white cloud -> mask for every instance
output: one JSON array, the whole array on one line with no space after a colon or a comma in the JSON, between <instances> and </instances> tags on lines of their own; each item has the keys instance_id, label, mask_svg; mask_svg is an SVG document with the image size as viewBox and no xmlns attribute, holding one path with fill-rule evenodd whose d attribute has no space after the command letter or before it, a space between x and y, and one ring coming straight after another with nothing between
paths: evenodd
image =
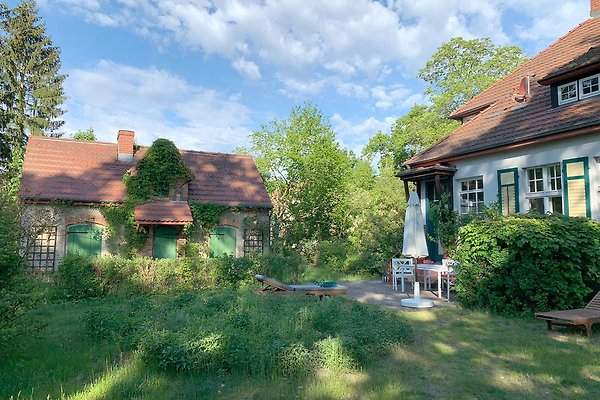
<instances>
[{"instance_id":1,"label":"white cloud","mask_svg":"<svg viewBox=\"0 0 600 400\"><path fill-rule=\"evenodd\" d=\"M240 58L231 63L236 70L250 79L254 80L258 80L262 77L258 66L254 62L245 60L244 58Z\"/></svg>"},{"instance_id":2,"label":"white cloud","mask_svg":"<svg viewBox=\"0 0 600 400\"><path fill-rule=\"evenodd\" d=\"M489 36L499 43L508 43L509 39L501 24L501 11L507 8L502 0L445 0L406 0L388 1L387 7L376 1L364 0L347 1L293 0L268 1L254 0L223 0L203 1L181 0L126 0L113 4L88 1L80 4L72 0L55 0L60 4L91 22L100 24L115 23L155 39L162 44L165 39L179 43L183 47L201 50L207 54L217 54L233 61L251 58L275 66L279 74L302 69L325 71L350 77L360 73L376 76L391 65L402 65L405 70L415 72L442 42L459 35L469 38ZM243 74L248 74L247 69L236 67Z\"/></svg>"},{"instance_id":3,"label":"white cloud","mask_svg":"<svg viewBox=\"0 0 600 400\"><path fill-rule=\"evenodd\" d=\"M337 137L345 148L351 150L356 154L360 155L370 138L374 136L378 132L382 132L387 133L398 118L394 116L389 116L381 120L371 117L363 120L355 121L348 120L336 113L331 117L332 129L336 132Z\"/></svg>"},{"instance_id":4,"label":"white cloud","mask_svg":"<svg viewBox=\"0 0 600 400\"><path fill-rule=\"evenodd\" d=\"M69 133L92 126L101 141L114 141L118 129L130 129L136 131L136 141L141 144L148 145L156 138L163 137L173 140L179 148L214 151L231 151L237 146L247 144L250 130L246 125L249 121L249 109L234 96L227 96L205 88L191 85L183 79L166 71L154 68L142 69L107 61L100 61L93 68L86 70L77 69L70 71L65 86L69 99L66 104L68 112L65 116L65 130Z\"/></svg>"},{"instance_id":5,"label":"white cloud","mask_svg":"<svg viewBox=\"0 0 600 400\"><path fill-rule=\"evenodd\" d=\"M516 27L516 33L520 39L535 41L539 51L549 43L554 41L574 27L588 18L590 10L590 4L589 0L554 1L536 0L529 0L526 7L523 7L523 2L516 0L508 0L507 6L522 13L531 18L531 23L524 26L520 26Z\"/></svg>"},{"instance_id":6,"label":"white cloud","mask_svg":"<svg viewBox=\"0 0 600 400\"><path fill-rule=\"evenodd\" d=\"M413 91L402 85L396 84L398 85L391 85L387 87L381 86L376 86L371 89L371 95L375 100L375 107L380 109L387 110L392 107L397 108L409 108L416 104L423 104L426 100L423 94L413 93Z\"/></svg>"}]
</instances>

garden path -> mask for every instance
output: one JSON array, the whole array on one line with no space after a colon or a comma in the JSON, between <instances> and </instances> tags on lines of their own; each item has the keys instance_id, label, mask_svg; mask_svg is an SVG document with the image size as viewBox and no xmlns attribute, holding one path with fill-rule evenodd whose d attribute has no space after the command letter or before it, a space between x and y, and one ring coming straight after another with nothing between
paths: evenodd
<instances>
[{"instance_id":1,"label":"garden path","mask_svg":"<svg viewBox=\"0 0 600 400\"><path fill-rule=\"evenodd\" d=\"M348 288L347 296L360 302L384 306L394 310L411 311L420 311L417 309L404 307L400 305L400 300L406 298L413 298L412 287L409 285L406 292L393 290L390 283L379 280L374 280L370 281L361 281L339 282ZM450 303L444 298L440 299L431 291L423 290L421 293L421 298L434 300L434 309L455 307L456 303L452 292Z\"/></svg>"}]
</instances>

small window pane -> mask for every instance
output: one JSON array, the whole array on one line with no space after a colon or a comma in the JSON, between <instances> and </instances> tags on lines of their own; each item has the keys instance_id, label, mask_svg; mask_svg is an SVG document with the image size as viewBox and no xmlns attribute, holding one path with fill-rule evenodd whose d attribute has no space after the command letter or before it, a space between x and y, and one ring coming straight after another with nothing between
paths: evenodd
<instances>
[{"instance_id":1,"label":"small window pane","mask_svg":"<svg viewBox=\"0 0 600 400\"><path fill-rule=\"evenodd\" d=\"M468 182L469 184L469 190L475 190L476 188L476 182L473 180Z\"/></svg>"},{"instance_id":2,"label":"small window pane","mask_svg":"<svg viewBox=\"0 0 600 400\"><path fill-rule=\"evenodd\" d=\"M507 185L514 184L514 175L516 175L512 172L505 172L500 174L501 180L501 185Z\"/></svg>"},{"instance_id":3,"label":"small window pane","mask_svg":"<svg viewBox=\"0 0 600 400\"><path fill-rule=\"evenodd\" d=\"M575 82L564 85L558 87L559 94L559 103L563 103L573 101L577 99L577 87Z\"/></svg>"},{"instance_id":4,"label":"small window pane","mask_svg":"<svg viewBox=\"0 0 600 400\"><path fill-rule=\"evenodd\" d=\"M552 212L555 213L563 214L562 203L562 197L560 196L556 196L558 197L553 197L551 198Z\"/></svg>"},{"instance_id":5,"label":"small window pane","mask_svg":"<svg viewBox=\"0 0 600 400\"><path fill-rule=\"evenodd\" d=\"M532 211L536 211L540 213L544 213L544 198L532 198L534 199L529 199L530 208Z\"/></svg>"},{"instance_id":6,"label":"small window pane","mask_svg":"<svg viewBox=\"0 0 600 400\"><path fill-rule=\"evenodd\" d=\"M584 174L584 163L582 162L571 162L573 163L568 163L566 164L567 174L568 177L581 176L585 175Z\"/></svg>"}]
</instances>

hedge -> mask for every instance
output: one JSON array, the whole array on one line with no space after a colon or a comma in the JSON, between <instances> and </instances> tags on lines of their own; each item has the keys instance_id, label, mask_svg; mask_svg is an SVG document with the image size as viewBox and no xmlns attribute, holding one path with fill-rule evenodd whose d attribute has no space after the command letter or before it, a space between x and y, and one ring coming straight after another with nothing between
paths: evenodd
<instances>
[{"instance_id":1,"label":"hedge","mask_svg":"<svg viewBox=\"0 0 600 400\"><path fill-rule=\"evenodd\" d=\"M600 223L582 218L572 218L556 215L528 214L502 217L473 222L460 229L456 258L462 263L457 278L456 287L458 299L466 308L484 308L496 313L510 315L530 315L535 312L583 307L590 293L600 288Z\"/></svg>"}]
</instances>

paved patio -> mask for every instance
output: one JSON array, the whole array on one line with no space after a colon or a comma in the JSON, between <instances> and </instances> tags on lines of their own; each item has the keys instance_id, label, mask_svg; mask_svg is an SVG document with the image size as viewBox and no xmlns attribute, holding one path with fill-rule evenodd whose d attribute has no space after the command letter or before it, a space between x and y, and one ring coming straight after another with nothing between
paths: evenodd
<instances>
[{"instance_id":1,"label":"paved patio","mask_svg":"<svg viewBox=\"0 0 600 400\"><path fill-rule=\"evenodd\" d=\"M412 285L408 285L404 293L393 289L391 284L378 280L366 281L339 282L348 288L348 292L347 296L361 302L366 303L384 306L395 310L412 311L420 311L417 309L400 306L400 300L413 297ZM456 306L452 292L450 303L445 297L440 299L436 296L437 286L434 291L421 290L421 298L434 300L434 308L448 308Z\"/></svg>"}]
</instances>

